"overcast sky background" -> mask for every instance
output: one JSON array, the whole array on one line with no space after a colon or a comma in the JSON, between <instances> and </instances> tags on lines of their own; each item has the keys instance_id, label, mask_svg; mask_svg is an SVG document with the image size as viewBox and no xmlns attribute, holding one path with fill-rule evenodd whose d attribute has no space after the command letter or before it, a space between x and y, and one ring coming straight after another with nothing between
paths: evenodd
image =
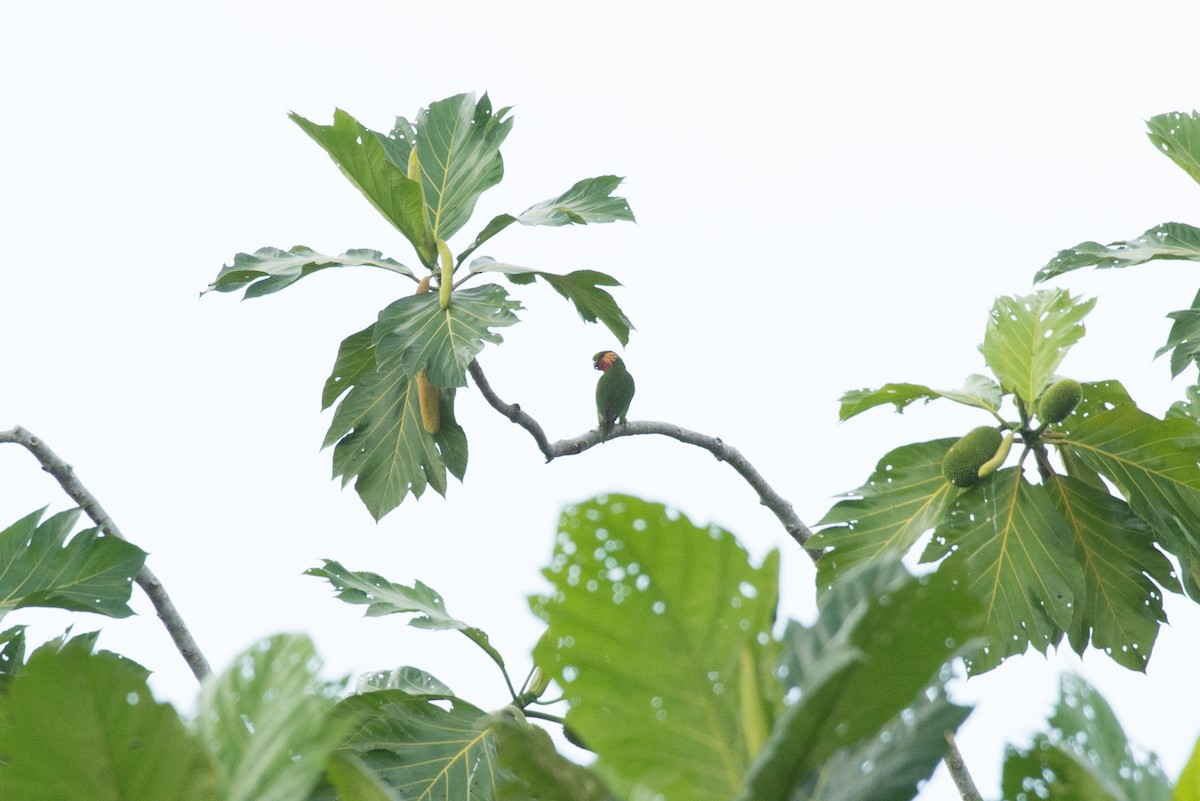
<instances>
[{"instance_id":1,"label":"overcast sky background","mask_svg":"<svg viewBox=\"0 0 1200 801\"><path fill-rule=\"evenodd\" d=\"M861 485L882 453L903 443L959 434L982 421L967 409L936 406L836 422L841 392L901 380L951 388L984 366L977 349L995 295L1029 293L1033 274L1061 247L1133 237L1161 221L1200 222L1200 188L1147 142L1143 120L1159 112L1193 109L1200 99L1196 3L1012 3L997 7L948 2L496 4L310 3L10 3L0 6L0 300L0 429L23 424L67 458L131 539L144 549L217 670L258 637L283 630L312 634L332 676L415 663L485 708L505 703L503 685L464 637L410 630L398 619L367 619L300 572L327 557L407 583L418 577L445 595L450 612L488 631L519 675L540 628L523 598L540 589L560 507L605 491L632 492L735 531L755 556L783 549L783 614L812 619L814 569L738 476L704 452L662 438L628 438L546 466L531 439L466 390L457 405L472 450L465 484L405 504L376 526L353 492L332 483L318 398L340 342L412 285L379 271L328 271L262 301L197 295L236 252L304 244L329 254L366 246L413 264L407 244L286 116L289 109L325 124L339 106L379 131L431 101L469 90L514 107L515 127L504 148L506 181L482 197L464 241L497 212L517 212L591 175L619 174L639 224L505 231L480 253L546 270L601 269L625 283L616 296L638 329L624 355L639 384L630 417L674 421L737 446L812 525L840 493ZM1147 676L1124 671L1099 654L1026 655L958 688L957 699L979 703L959 742L985 795L997 796L1002 747L1045 725L1061 670L1079 671L1103 690L1136 744L1158 752L1175 779L1200 732L1195 680L1200 620L1195 604L1173 597ZM1144 409L1160 415L1186 388L1150 357L1167 336L1166 312L1189 305L1200 279L1196 265L1182 263L1121 272L1071 274L1055 283L1100 300L1061 372L1085 381L1119 377ZM480 360L500 395L533 413L555 439L594 425L592 353L616 343L543 285L515 289L528 310ZM139 591L131 620L20 610L3 623L35 622L34 641L68 626L105 629L100 644L143 662L159 695L190 709L196 685ZM0 527L39 507L70 504L23 449L0 448ZM953 795L943 776L922 797Z\"/></svg>"}]
</instances>

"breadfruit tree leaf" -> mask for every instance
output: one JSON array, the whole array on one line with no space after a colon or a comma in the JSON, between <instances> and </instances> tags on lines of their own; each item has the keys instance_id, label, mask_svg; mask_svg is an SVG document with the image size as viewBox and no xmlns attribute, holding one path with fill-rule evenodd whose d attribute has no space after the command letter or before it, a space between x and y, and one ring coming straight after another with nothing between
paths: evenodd
<instances>
[{"instance_id":1,"label":"breadfruit tree leaf","mask_svg":"<svg viewBox=\"0 0 1200 801\"><path fill-rule=\"evenodd\" d=\"M942 397L955 402L993 412L999 412L1003 396L1000 388L991 378L973 373L960 390L935 390L923 385L904 383L888 383L876 389L850 390L840 398L839 420L845 421L869 409L889 403L895 406L895 411L900 414L910 404L919 400L927 402Z\"/></svg>"},{"instance_id":2,"label":"breadfruit tree leaf","mask_svg":"<svg viewBox=\"0 0 1200 801\"><path fill-rule=\"evenodd\" d=\"M1181 417L1160 420L1142 411L1130 402L1093 414L1081 415L1079 409L1062 424L1067 436L1066 443L1074 449L1085 463L1111 481L1125 498L1136 515L1152 527L1160 544L1180 561L1183 584L1190 596L1200 599L1200 466L1200 425Z\"/></svg>"},{"instance_id":3,"label":"breadfruit tree leaf","mask_svg":"<svg viewBox=\"0 0 1200 801\"><path fill-rule=\"evenodd\" d=\"M883 457L866 483L835 504L817 524L823 527L809 543L810 547L831 549L818 561L818 586L824 591L838 572L886 553L904 554L913 547L921 536L934 530L960 490L949 483L942 473L942 461L955 437L913 444L894 449Z\"/></svg>"},{"instance_id":4,"label":"breadfruit tree leaf","mask_svg":"<svg viewBox=\"0 0 1200 801\"><path fill-rule=\"evenodd\" d=\"M506 119L508 107L493 113L487 94L477 101L474 94L460 94L431 104L418 112L415 124L399 116L390 134L374 134L396 170L407 173L411 149L416 147L425 202L425 216L434 240L447 240L468 221L480 194L500 182L503 176L503 163L499 149L512 127L512 119Z\"/></svg>"},{"instance_id":5,"label":"breadfruit tree leaf","mask_svg":"<svg viewBox=\"0 0 1200 801\"><path fill-rule=\"evenodd\" d=\"M1168 409L1165 415L1166 419L1178 418L1190 420L1200 424L1200 384L1187 387L1185 399L1175 402Z\"/></svg>"},{"instance_id":6,"label":"breadfruit tree leaf","mask_svg":"<svg viewBox=\"0 0 1200 801\"><path fill-rule=\"evenodd\" d=\"M491 715L491 726L498 762L508 775L497 786L495 798L499 801L527 801L532 798L541 801L617 801L617 796L612 794L598 775L591 770L564 758L556 749L549 735L542 728L529 724L503 711Z\"/></svg>"},{"instance_id":7,"label":"breadfruit tree leaf","mask_svg":"<svg viewBox=\"0 0 1200 801\"><path fill-rule=\"evenodd\" d=\"M1166 621L1160 587L1182 592L1170 561L1156 548L1150 528L1121 500L1069 477L1055 476L1044 483L1074 538L1076 555L1083 570L1084 594L1077 600L1068 634L1072 647L1081 655L1089 642L1128 669L1145 671L1160 625Z\"/></svg>"},{"instance_id":8,"label":"breadfruit tree leaf","mask_svg":"<svg viewBox=\"0 0 1200 801\"><path fill-rule=\"evenodd\" d=\"M376 359L374 341L374 322L364 329L344 339L340 345L333 369L323 388L322 397L322 410L328 409L333 403L353 386L359 383L376 369Z\"/></svg>"},{"instance_id":9,"label":"breadfruit tree leaf","mask_svg":"<svg viewBox=\"0 0 1200 801\"><path fill-rule=\"evenodd\" d=\"M1071 532L1045 487L1027 482L1018 466L1001 470L956 498L922 557L923 562L945 559L939 570L962 576L968 588L983 603L986 644L966 657L968 672L976 675L998 666L1006 657L1022 653L1031 645L1042 651L1057 643L1072 622L1072 605L1080 602L1084 594L1084 574L1075 555Z\"/></svg>"},{"instance_id":10,"label":"breadfruit tree leaf","mask_svg":"<svg viewBox=\"0 0 1200 801\"><path fill-rule=\"evenodd\" d=\"M532 283L536 278L541 278L563 297L572 302L584 322L602 322L618 339L622 345L627 345L632 324L610 294L600 287L609 286L621 286L620 282L607 274L590 270L581 270L561 275L497 262L489 257L479 257L470 264L471 273L496 272L505 274L513 283L521 285Z\"/></svg>"},{"instance_id":11,"label":"breadfruit tree leaf","mask_svg":"<svg viewBox=\"0 0 1200 801\"><path fill-rule=\"evenodd\" d=\"M500 343L503 337L491 329L515 325L519 320L514 312L522 308L519 302L509 299L503 287L493 284L456 290L447 308L441 310L438 295L432 292L402 297L381 311L373 331L377 362L381 364L398 359L400 367L407 376L414 376L423 369L428 381L435 386L446 388L467 386L466 368L487 343Z\"/></svg>"},{"instance_id":12,"label":"breadfruit tree leaf","mask_svg":"<svg viewBox=\"0 0 1200 801\"><path fill-rule=\"evenodd\" d=\"M778 705L765 708L763 698L779 697L759 682L775 661L776 645L771 637L778 596L778 552L770 552L759 568L751 565L747 554L731 534L714 526L701 527L661 505L613 494L568 507L561 516L553 559L544 574L554 587L550 593L532 600L533 610L548 623L549 631L534 650L535 662L562 685L569 705L566 721L624 782L643 785L669 797L726 801L737 791L756 745L753 741L760 723L768 732Z\"/></svg>"},{"instance_id":13,"label":"breadfruit tree leaf","mask_svg":"<svg viewBox=\"0 0 1200 801\"><path fill-rule=\"evenodd\" d=\"M50 607L95 613L117 618L129 617L133 612L128 605L133 579L142 568L146 555L140 548L123 540L104 536L95 528L83 530L68 539L82 511L75 509L56 514L42 522L43 509L26 516L0 532L0 617L14 609L25 607Z\"/></svg>"},{"instance_id":14,"label":"breadfruit tree leaf","mask_svg":"<svg viewBox=\"0 0 1200 801\"><path fill-rule=\"evenodd\" d=\"M822 601L817 624L811 630L791 623L785 644L802 649L808 662L799 680L799 700L782 711L767 742L748 771L737 801L783 801L795 797L808 797L823 767L844 768L845 749L865 748L899 717L910 717L923 702L925 688L937 681L941 667L972 641L980 626L978 601L952 581L936 576L920 579L896 570L898 559L894 557L855 567L843 574ZM863 780L879 779L881 791L894 784L894 778L880 774ZM831 614L834 621L821 620ZM880 586L888 588L876 595Z\"/></svg>"},{"instance_id":15,"label":"breadfruit tree leaf","mask_svg":"<svg viewBox=\"0 0 1200 801\"><path fill-rule=\"evenodd\" d=\"M914 798L945 756L945 733L957 730L971 712L971 708L955 705L946 698L943 684L936 683L923 693L918 694L914 702L872 737L851 748L839 751L821 765L811 778L811 793L802 796L810 801L909 801Z\"/></svg>"},{"instance_id":16,"label":"breadfruit tree leaf","mask_svg":"<svg viewBox=\"0 0 1200 801\"><path fill-rule=\"evenodd\" d=\"M1034 283L1039 283L1080 268L1093 267L1098 269L1121 268L1139 265L1155 260L1185 260L1200 261L1200 229L1182 223L1165 223L1152 228L1133 240L1112 242L1106 245L1089 241L1061 251L1035 274Z\"/></svg>"},{"instance_id":17,"label":"breadfruit tree leaf","mask_svg":"<svg viewBox=\"0 0 1200 801\"><path fill-rule=\"evenodd\" d=\"M1155 352L1156 358L1167 352L1171 352L1170 365L1173 377L1178 376L1191 364L1200 360L1200 293L1194 300L1191 308L1172 312L1166 316L1174 321L1166 344Z\"/></svg>"},{"instance_id":18,"label":"breadfruit tree leaf","mask_svg":"<svg viewBox=\"0 0 1200 801\"><path fill-rule=\"evenodd\" d=\"M991 310L982 347L983 356L1003 387L1016 393L1030 407L1050 382L1067 351L1085 332L1082 320L1093 308L1095 299L1083 301L1060 289L1039 291L1027 297L999 297Z\"/></svg>"},{"instance_id":19,"label":"breadfruit tree leaf","mask_svg":"<svg viewBox=\"0 0 1200 801\"><path fill-rule=\"evenodd\" d=\"M300 635L277 635L262 641L238 656L230 667L204 684L199 700L196 727L218 768L222 799L229 801L290 801L307 797L321 776L323 762L334 746L343 739L347 727L329 720L335 701L317 675L318 659L310 639Z\"/></svg>"},{"instance_id":20,"label":"breadfruit tree leaf","mask_svg":"<svg viewBox=\"0 0 1200 801\"><path fill-rule=\"evenodd\" d=\"M505 778L505 771L497 761L490 717L486 713L459 699L453 699L447 709L424 698L412 697L396 689L349 696L337 704L334 717L350 730L339 744L337 754L356 757L403 798L445 801L488 801L495 797L497 785Z\"/></svg>"},{"instance_id":21,"label":"breadfruit tree leaf","mask_svg":"<svg viewBox=\"0 0 1200 801\"><path fill-rule=\"evenodd\" d=\"M446 470L461 479L466 467L467 445L465 434L454 418L454 391L444 388L440 394L441 429L434 435L426 431L421 416L416 383L403 368L399 353L379 364L370 373L363 370L360 332L351 338L360 337L352 346L356 355L345 363L346 375L339 377L337 369L326 385L326 399L350 388L334 413L324 446L334 445L333 474L342 477L343 487L354 479L356 491L376 521L398 506L410 493L419 498L428 485L444 496L447 488Z\"/></svg>"},{"instance_id":22,"label":"breadfruit tree leaf","mask_svg":"<svg viewBox=\"0 0 1200 801\"><path fill-rule=\"evenodd\" d=\"M1110 706L1096 690L1078 676L1064 673L1061 678L1060 699L1054 715L1049 719L1050 732L1036 735L1028 748L1007 747L1001 788L1005 799L1047 798L1068 801L1165 801L1172 798L1171 788L1157 755L1136 755Z\"/></svg>"},{"instance_id":23,"label":"breadfruit tree leaf","mask_svg":"<svg viewBox=\"0 0 1200 801\"><path fill-rule=\"evenodd\" d=\"M355 692L359 693L395 689L401 690L410 695L421 696L449 697L454 695L451 688L426 671L410 666L402 666L392 670L383 670L361 675L356 681Z\"/></svg>"},{"instance_id":24,"label":"breadfruit tree leaf","mask_svg":"<svg viewBox=\"0 0 1200 801\"><path fill-rule=\"evenodd\" d=\"M304 574L327 579L336 591L339 599L347 603L367 605L366 616L380 616L394 614L407 614L416 615L407 622L413 627L431 630L455 630L461 632L474 642L503 668L504 661L491 644L486 633L449 615L442 596L434 590L418 580L412 587L394 583L375 573L349 571L336 561L324 560L324 567L307 569Z\"/></svg>"},{"instance_id":25,"label":"breadfruit tree leaf","mask_svg":"<svg viewBox=\"0 0 1200 801\"><path fill-rule=\"evenodd\" d=\"M1200 801L1200 742L1199 740L1188 761L1185 765L1176 784L1172 801Z\"/></svg>"},{"instance_id":26,"label":"breadfruit tree leaf","mask_svg":"<svg viewBox=\"0 0 1200 801\"><path fill-rule=\"evenodd\" d=\"M336 801L399 801L399 796L395 793L372 771L358 759L346 753L336 753L327 758L325 765L325 774L336 793ZM315 801L316 796L312 796L309 801Z\"/></svg>"},{"instance_id":27,"label":"breadfruit tree leaf","mask_svg":"<svg viewBox=\"0 0 1200 801\"><path fill-rule=\"evenodd\" d=\"M409 268L375 250L355 249L338 256L326 256L302 245L286 250L269 247L260 248L254 254L236 253L233 265L223 265L216 278L206 291L233 292L245 287L244 299L264 296L278 291L317 271L329 268L352 266L367 266L379 268L410 277L415 277Z\"/></svg>"},{"instance_id":28,"label":"breadfruit tree leaf","mask_svg":"<svg viewBox=\"0 0 1200 801\"><path fill-rule=\"evenodd\" d=\"M561 226L571 224L588 224L635 220L626 198L611 196L624 179L620 177L608 175L580 180L559 196L536 204L525 210L517 217L517 221L525 225Z\"/></svg>"},{"instance_id":29,"label":"breadfruit tree leaf","mask_svg":"<svg viewBox=\"0 0 1200 801\"><path fill-rule=\"evenodd\" d=\"M24 665L25 661L26 646L25 625L19 625L7 629L0 633L0 694L6 691L8 684Z\"/></svg>"},{"instance_id":30,"label":"breadfruit tree leaf","mask_svg":"<svg viewBox=\"0 0 1200 801\"><path fill-rule=\"evenodd\" d=\"M292 120L326 151L345 176L367 199L372 205L408 239L427 264L432 262L433 239L425 218L425 204L420 183L408 179L406 169L393 164L376 134L363 126L349 114L339 109L335 112L332 126L317 125L295 113L289 115Z\"/></svg>"},{"instance_id":31,"label":"breadfruit tree leaf","mask_svg":"<svg viewBox=\"0 0 1200 801\"><path fill-rule=\"evenodd\" d=\"M147 670L111 652L92 653L92 642L79 638L60 646L57 641L38 649L0 697L0 752L6 756L0 769L0 796L25 801L93 801L100 798L127 801L216 801L225 797L218 792L217 775L202 744L190 734L171 705L155 702L146 683Z\"/></svg>"},{"instance_id":32,"label":"breadfruit tree leaf","mask_svg":"<svg viewBox=\"0 0 1200 801\"><path fill-rule=\"evenodd\" d=\"M1173 112L1157 115L1147 120L1148 136L1153 144L1187 173L1194 180L1200 183L1200 114L1193 110L1190 114L1182 112Z\"/></svg>"},{"instance_id":33,"label":"breadfruit tree leaf","mask_svg":"<svg viewBox=\"0 0 1200 801\"><path fill-rule=\"evenodd\" d=\"M592 224L619 221L634 221L634 216L625 198L611 196L624 179L613 176L600 176L579 181L568 190L557 197L535 204L517 216L502 214L493 218L478 235L470 247L458 256L459 264L484 243L512 224L560 226L570 224Z\"/></svg>"}]
</instances>

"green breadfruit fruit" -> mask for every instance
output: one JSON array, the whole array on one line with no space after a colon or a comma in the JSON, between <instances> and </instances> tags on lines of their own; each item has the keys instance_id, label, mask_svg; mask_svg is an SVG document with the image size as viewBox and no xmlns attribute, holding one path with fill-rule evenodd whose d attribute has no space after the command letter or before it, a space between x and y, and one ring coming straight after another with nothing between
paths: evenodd
<instances>
[{"instance_id":1,"label":"green breadfruit fruit","mask_svg":"<svg viewBox=\"0 0 1200 801\"><path fill-rule=\"evenodd\" d=\"M1076 380L1064 378L1051 385L1042 395L1038 403L1037 416L1043 423L1058 423L1066 419L1076 407L1082 399L1082 387Z\"/></svg>"},{"instance_id":2,"label":"green breadfruit fruit","mask_svg":"<svg viewBox=\"0 0 1200 801\"><path fill-rule=\"evenodd\" d=\"M564 738L573 745L579 748L590 751L592 750L580 736L570 725L563 724L563 732Z\"/></svg>"},{"instance_id":3,"label":"green breadfruit fruit","mask_svg":"<svg viewBox=\"0 0 1200 801\"><path fill-rule=\"evenodd\" d=\"M956 486L965 488L972 486L980 481L979 469L995 455L1002 444L1003 437L999 429L988 426L980 426L967 433L951 446L944 457L942 466L945 477Z\"/></svg>"}]
</instances>

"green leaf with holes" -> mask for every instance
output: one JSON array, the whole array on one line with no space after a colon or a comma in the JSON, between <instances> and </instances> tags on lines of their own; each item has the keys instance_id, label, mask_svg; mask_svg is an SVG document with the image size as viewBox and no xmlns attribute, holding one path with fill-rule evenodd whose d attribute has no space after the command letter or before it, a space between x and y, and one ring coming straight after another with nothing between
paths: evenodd
<instances>
[{"instance_id":1,"label":"green leaf with holes","mask_svg":"<svg viewBox=\"0 0 1200 801\"><path fill-rule=\"evenodd\" d=\"M25 801L93 801L97 799L119 799L123 801L214 801L226 798L218 792L217 774L201 743L189 733L170 704L155 702L146 683L147 670L111 652L92 653L92 640L79 638L64 644L56 640L36 650L0 699L0 796Z\"/></svg>"},{"instance_id":2,"label":"green leaf with holes","mask_svg":"<svg viewBox=\"0 0 1200 801\"><path fill-rule=\"evenodd\" d=\"M1072 606L1084 596L1084 579L1069 528L1045 487L1026 482L1021 467L1003 469L956 498L923 555L922 562L946 559L938 569L958 576L983 604L986 644L966 658L969 673L978 674L994 668L1007 657L1023 653L1031 645L1042 652L1056 644L1072 622Z\"/></svg>"},{"instance_id":3,"label":"green leaf with holes","mask_svg":"<svg viewBox=\"0 0 1200 801\"><path fill-rule=\"evenodd\" d=\"M1156 148L1166 155L1196 181L1200 183L1200 114L1193 110L1190 114L1183 112L1172 112L1153 116L1147 122L1148 136Z\"/></svg>"},{"instance_id":4,"label":"green leaf with holes","mask_svg":"<svg viewBox=\"0 0 1200 801\"><path fill-rule=\"evenodd\" d=\"M520 321L514 312L521 308L520 303L509 298L503 287L491 284L454 291L448 308L440 308L438 294L433 292L402 297L382 310L374 327L376 361L380 364L398 359L398 364L406 375L413 376L424 369L428 381L435 386L445 388L467 386L466 368L487 343L498 344L504 340L494 329L510 326Z\"/></svg>"},{"instance_id":5,"label":"green leaf with holes","mask_svg":"<svg viewBox=\"0 0 1200 801\"><path fill-rule=\"evenodd\" d=\"M1081 655L1089 643L1127 668L1145 671L1160 625L1167 621L1162 605L1162 587L1178 593L1182 591L1169 560L1157 549L1150 529L1123 501L1073 478L1056 475L1044 484L1072 534L1077 557L1083 569L1084 593L1077 601L1068 634L1072 647Z\"/></svg>"},{"instance_id":6,"label":"green leaf with holes","mask_svg":"<svg viewBox=\"0 0 1200 801\"><path fill-rule=\"evenodd\" d=\"M1170 784L1156 755L1135 753L1112 709L1099 693L1080 677L1065 673L1061 678L1060 699L1055 712L1049 721L1051 731L1035 735L1029 747L1008 747L1003 767L1002 786L1003 797L1010 799L1046 798L1064 801L1167 801L1172 797Z\"/></svg>"},{"instance_id":7,"label":"green leaf with holes","mask_svg":"<svg viewBox=\"0 0 1200 801\"><path fill-rule=\"evenodd\" d=\"M134 614L128 603L134 578L142 568L146 555L140 548L123 540L101 535L99 529L89 528L70 536L82 512L78 509L62 512L42 521L43 509L26 516L0 532L0 618L13 609L27 607L47 607L90 612L120 618Z\"/></svg>"},{"instance_id":8,"label":"green leaf with holes","mask_svg":"<svg viewBox=\"0 0 1200 801\"><path fill-rule=\"evenodd\" d=\"M915 742L889 743L883 732L892 731L938 694L926 695L925 689L940 682L939 670L962 649L970 647L981 623L979 604L960 584L940 576L918 579L908 574L895 555L846 570L819 602L818 621L810 628L791 623L785 633L784 680L799 691L799 700L781 711L768 741L751 766L736 801L777 801L812 796L827 778L851 782L830 796L852 798L911 797L912 786L931 770L937 758ZM895 761L880 772L863 772L855 754L890 752ZM945 714L943 720L962 720L958 714ZM916 764L902 765L910 757Z\"/></svg>"},{"instance_id":9,"label":"green leaf with holes","mask_svg":"<svg viewBox=\"0 0 1200 801\"><path fill-rule=\"evenodd\" d=\"M299 635L278 635L262 641L238 656L227 670L205 682L198 703L197 729L218 768L224 801L290 801L307 796L321 776L323 762L335 744L343 738L348 727L329 720L334 705L333 690L318 678L319 662L310 639Z\"/></svg>"},{"instance_id":10,"label":"green leaf with holes","mask_svg":"<svg viewBox=\"0 0 1200 801\"><path fill-rule=\"evenodd\" d=\"M902 413L907 406L919 400L927 403L935 399L944 398L961 404L995 412L999 411L1003 396L1000 387L989 377L976 374L970 376L960 390L936 390L923 385L904 383L888 383L876 389L850 390L840 398L839 420L845 421L863 412L881 405L892 404L897 413Z\"/></svg>"},{"instance_id":11,"label":"green leaf with holes","mask_svg":"<svg viewBox=\"0 0 1200 801\"><path fill-rule=\"evenodd\" d=\"M418 112L415 123L398 116L392 131L387 135L375 133L374 138L387 154L387 159L394 168L407 174L411 150L415 145L420 166L426 219L433 240L447 240L468 221L481 194L501 181L504 170L499 148L512 129L512 119L507 119L508 107L494 112L487 94L477 101L474 94L460 94L431 104Z\"/></svg>"},{"instance_id":12,"label":"green leaf with holes","mask_svg":"<svg viewBox=\"0 0 1200 801\"><path fill-rule=\"evenodd\" d=\"M818 561L818 587L827 589L836 574L856 564L871 560L887 553L904 554L923 536L935 528L960 491L946 480L942 471L942 461L955 437L922 443L916 443L895 449L883 457L866 483L835 504L817 524L824 527L808 542L809 547L831 549Z\"/></svg>"},{"instance_id":13,"label":"green leaf with holes","mask_svg":"<svg viewBox=\"0 0 1200 801\"><path fill-rule=\"evenodd\" d=\"M382 269L412 278L413 272L402 264L384 256L377 250L357 249L348 251L339 256L326 256L302 245L286 250L269 247L260 248L254 254L236 253L233 265L224 265L207 291L230 292L245 288L244 299L259 297L276 292L315 272L326 269L354 266L367 266Z\"/></svg>"},{"instance_id":14,"label":"green leaf with holes","mask_svg":"<svg viewBox=\"0 0 1200 801\"><path fill-rule=\"evenodd\" d=\"M1172 312L1166 316L1174 321L1166 344L1155 352L1155 357L1170 353L1170 366L1173 377L1178 376L1191 364L1200 360L1200 293L1198 293L1191 308Z\"/></svg>"},{"instance_id":15,"label":"green leaf with holes","mask_svg":"<svg viewBox=\"0 0 1200 801\"><path fill-rule=\"evenodd\" d=\"M1003 388L1016 393L1029 409L1053 378L1055 371L1071 346L1086 333L1082 320L1093 308L1096 299L1083 301L1061 289L1040 291L1028 296L998 298L991 310L981 350L985 359Z\"/></svg>"},{"instance_id":16,"label":"green leaf with holes","mask_svg":"<svg viewBox=\"0 0 1200 801\"><path fill-rule=\"evenodd\" d=\"M491 720L488 714L460 699L453 699L444 707L424 698L410 696L398 690L387 690L354 695L344 699L336 706L335 717L349 732L338 747L337 754L353 756L368 768L388 786L407 799L437 799L441 801L475 801L494 798L498 784L505 779L506 772L497 761Z\"/></svg>"},{"instance_id":17,"label":"green leaf with holes","mask_svg":"<svg viewBox=\"0 0 1200 801\"><path fill-rule=\"evenodd\" d=\"M1153 227L1133 240L1112 242L1106 245L1089 241L1061 251L1035 274L1035 283L1042 282L1080 268L1093 267L1098 269L1121 268L1140 265L1155 260L1183 260L1200 261L1200 228L1180 223L1166 223Z\"/></svg>"},{"instance_id":18,"label":"green leaf with holes","mask_svg":"<svg viewBox=\"0 0 1200 801\"><path fill-rule=\"evenodd\" d=\"M376 133L368 129L346 112L337 109L331 126L318 125L295 113L288 116L326 151L344 175L385 218L411 242L425 264L432 264L434 242L425 215L425 205L421 184L408 178L406 164L399 166L391 162Z\"/></svg>"},{"instance_id":19,"label":"green leaf with holes","mask_svg":"<svg viewBox=\"0 0 1200 801\"><path fill-rule=\"evenodd\" d=\"M622 495L609 495L568 507L562 514L553 557L544 574L554 589L532 601L535 612L548 623L549 632L535 649L535 662L562 685L569 705L567 722L623 781L645 785L670 797L727 801L737 790L757 748L756 735L769 728L779 708L778 693L762 682L775 660L776 645L771 637L778 594L778 552L771 552L757 568L731 534L714 526L700 526L661 505Z\"/></svg>"},{"instance_id":20,"label":"green leaf with holes","mask_svg":"<svg viewBox=\"0 0 1200 801\"><path fill-rule=\"evenodd\" d=\"M1135 514L1151 526L1159 544L1174 555L1180 562L1184 587L1193 598L1200 598L1200 518L1200 425L1181 416L1160 420L1140 410L1131 402L1111 405L1107 410L1081 414L1079 409L1063 423L1067 444L1077 452L1082 461L1112 482L1128 502Z\"/></svg>"}]
</instances>

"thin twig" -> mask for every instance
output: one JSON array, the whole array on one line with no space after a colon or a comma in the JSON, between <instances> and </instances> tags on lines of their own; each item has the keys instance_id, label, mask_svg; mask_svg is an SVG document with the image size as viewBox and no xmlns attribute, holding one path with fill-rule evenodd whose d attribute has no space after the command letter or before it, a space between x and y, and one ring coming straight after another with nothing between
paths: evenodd
<instances>
[{"instance_id":1,"label":"thin twig","mask_svg":"<svg viewBox=\"0 0 1200 801\"><path fill-rule=\"evenodd\" d=\"M951 776L961 796L964 801L982 801L982 798L970 774L956 745L953 732L947 731L945 735L948 746L944 761Z\"/></svg>"},{"instance_id":2,"label":"thin twig","mask_svg":"<svg viewBox=\"0 0 1200 801\"><path fill-rule=\"evenodd\" d=\"M632 421L614 428L606 440L639 435L661 435L708 450L720 461L726 462L746 480L757 493L762 504L773 512L789 535L802 547L814 562L823 554L823 550L804 547L812 533L795 512L791 503L777 493L750 462L735 448L724 443L721 439L692 431L670 423L650 421ZM576 455L606 441L598 428L588 431L581 435L551 443L539 423L517 404L509 404L499 398L490 385L477 361L472 360L468 370L488 403L509 420L526 429L532 436L548 462L558 457Z\"/></svg>"},{"instance_id":3,"label":"thin twig","mask_svg":"<svg viewBox=\"0 0 1200 801\"><path fill-rule=\"evenodd\" d=\"M42 440L19 426L7 431L0 431L0 443L13 443L23 446L39 461L43 469L54 477L68 496L81 508L106 536L122 540L126 539L110 516L76 476L72 466L55 454ZM150 599L177 648L198 680L202 680L212 672L210 667L162 584L152 571L144 565L134 579Z\"/></svg>"}]
</instances>

